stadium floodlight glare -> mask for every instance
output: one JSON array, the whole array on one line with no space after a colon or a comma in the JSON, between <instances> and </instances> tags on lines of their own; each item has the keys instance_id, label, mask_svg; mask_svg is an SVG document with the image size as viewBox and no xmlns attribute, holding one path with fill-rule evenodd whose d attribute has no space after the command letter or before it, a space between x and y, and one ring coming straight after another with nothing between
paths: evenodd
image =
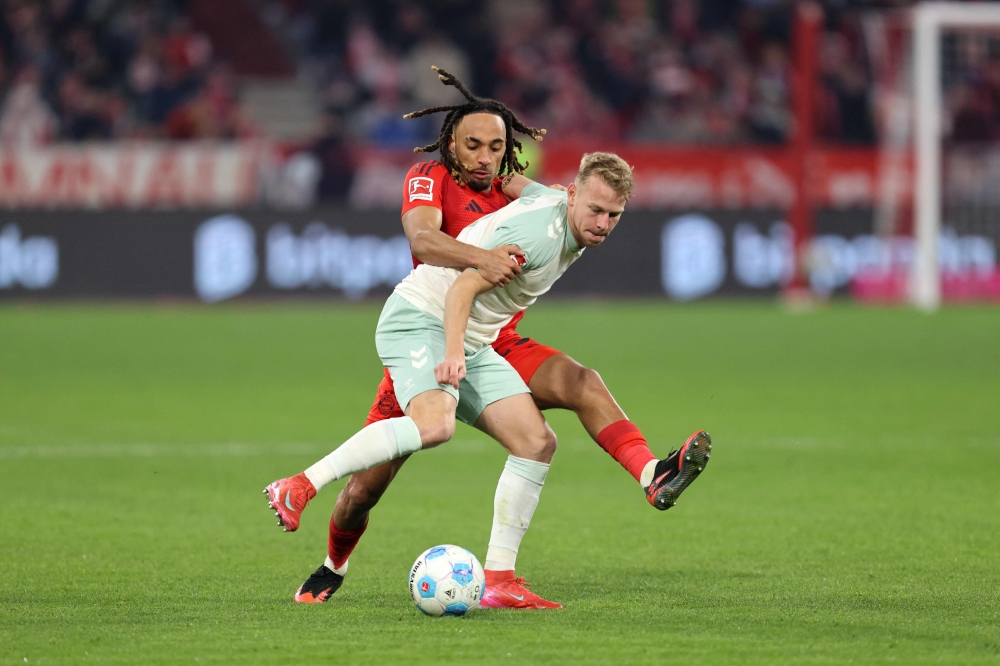
<instances>
[{"instance_id":1,"label":"stadium floodlight glare","mask_svg":"<svg viewBox=\"0 0 1000 666\"><path fill-rule=\"evenodd\" d=\"M941 281L938 251L938 240L942 227L943 200L942 147L943 133L942 36L946 31L967 30L981 30L1000 31L1000 4L987 2L932 2L918 5L913 10L913 49L915 108L915 135L914 232L916 244L910 297L916 306L927 311L934 311L941 303Z\"/></svg>"}]
</instances>

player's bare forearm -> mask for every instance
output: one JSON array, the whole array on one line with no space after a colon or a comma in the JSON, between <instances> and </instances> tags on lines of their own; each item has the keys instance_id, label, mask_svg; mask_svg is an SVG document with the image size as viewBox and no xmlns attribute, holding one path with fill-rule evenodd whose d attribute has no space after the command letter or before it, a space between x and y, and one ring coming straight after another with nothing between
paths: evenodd
<instances>
[{"instance_id":1,"label":"player's bare forearm","mask_svg":"<svg viewBox=\"0 0 1000 666\"><path fill-rule=\"evenodd\" d=\"M464 339L472 305L476 296L492 289L493 285L486 280L476 270L466 269L448 290L445 299L445 309L443 323L445 335L445 360L434 370L439 383L449 383L457 389L459 381L465 376L465 362Z\"/></svg>"},{"instance_id":2,"label":"player's bare forearm","mask_svg":"<svg viewBox=\"0 0 1000 666\"><path fill-rule=\"evenodd\" d=\"M503 193L510 202L521 197L524 188L536 182L520 174L515 174L503 188ZM551 189L565 191L567 187L557 184L547 186Z\"/></svg>"},{"instance_id":3,"label":"player's bare forearm","mask_svg":"<svg viewBox=\"0 0 1000 666\"><path fill-rule=\"evenodd\" d=\"M456 280L449 289L445 298L445 309L443 322L446 346L445 353L446 358L453 358L464 357L464 339L473 301L477 296L490 290L494 287L476 271L468 268Z\"/></svg>"},{"instance_id":4,"label":"player's bare forearm","mask_svg":"<svg viewBox=\"0 0 1000 666\"><path fill-rule=\"evenodd\" d=\"M469 268L476 268L485 263L487 251L452 238L442 232L438 232L431 237L425 239L423 256L414 253L422 262L437 266L444 266L461 270Z\"/></svg>"},{"instance_id":5,"label":"player's bare forearm","mask_svg":"<svg viewBox=\"0 0 1000 666\"><path fill-rule=\"evenodd\" d=\"M440 210L430 206L421 206L406 212L401 219L413 254L422 262L430 265L458 269L476 268L494 286L504 286L522 271L516 261L511 260L511 255L523 256L523 252L515 246L503 246L487 250L463 243L441 231L443 217Z\"/></svg>"},{"instance_id":6,"label":"player's bare forearm","mask_svg":"<svg viewBox=\"0 0 1000 666\"><path fill-rule=\"evenodd\" d=\"M524 188L536 182L520 174L515 174L503 187L503 193L508 200L512 201L519 198Z\"/></svg>"},{"instance_id":7,"label":"player's bare forearm","mask_svg":"<svg viewBox=\"0 0 1000 666\"><path fill-rule=\"evenodd\" d=\"M441 231L443 219L440 209L429 206L421 206L406 212L402 218L403 226L413 254L422 262L432 265L463 270L470 267L475 267L480 256L485 250L460 242Z\"/></svg>"}]
</instances>

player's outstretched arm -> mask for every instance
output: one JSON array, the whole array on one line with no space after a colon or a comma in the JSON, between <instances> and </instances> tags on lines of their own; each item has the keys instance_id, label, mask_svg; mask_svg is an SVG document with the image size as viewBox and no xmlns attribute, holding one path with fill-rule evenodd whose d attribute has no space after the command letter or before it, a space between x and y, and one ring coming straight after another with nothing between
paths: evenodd
<instances>
[{"instance_id":1,"label":"player's outstretched arm","mask_svg":"<svg viewBox=\"0 0 1000 666\"><path fill-rule=\"evenodd\" d=\"M437 382L450 384L458 390L460 380L465 377L466 371L465 362L464 339L473 301L479 295L492 289L493 285L474 270L468 268L454 282L446 294L443 324L445 335L445 360L434 369Z\"/></svg>"},{"instance_id":2,"label":"player's outstretched arm","mask_svg":"<svg viewBox=\"0 0 1000 666\"><path fill-rule=\"evenodd\" d=\"M519 198L526 187L536 182L520 174L515 174L503 187L503 192L509 201L512 201ZM551 189L562 191L566 191L567 187L557 184L547 186Z\"/></svg>"},{"instance_id":3,"label":"player's outstretched arm","mask_svg":"<svg viewBox=\"0 0 1000 666\"><path fill-rule=\"evenodd\" d=\"M419 206L404 213L402 217L403 226L413 254L421 261L429 265L459 269L475 268L494 286L504 286L521 272L520 267L511 259L511 255L523 256L523 251L512 245L485 250L459 241L449 236L441 230L443 218L441 210L432 206Z\"/></svg>"},{"instance_id":4,"label":"player's outstretched arm","mask_svg":"<svg viewBox=\"0 0 1000 666\"><path fill-rule=\"evenodd\" d=\"M510 201L520 198L522 192L524 188L536 182L520 174L516 174L504 183L502 190L505 197Z\"/></svg>"}]
</instances>

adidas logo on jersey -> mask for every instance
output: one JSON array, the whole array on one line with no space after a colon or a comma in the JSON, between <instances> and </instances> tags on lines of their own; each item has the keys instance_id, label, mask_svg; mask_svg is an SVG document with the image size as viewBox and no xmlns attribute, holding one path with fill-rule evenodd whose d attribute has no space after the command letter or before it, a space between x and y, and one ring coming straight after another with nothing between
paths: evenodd
<instances>
[{"instance_id":1,"label":"adidas logo on jersey","mask_svg":"<svg viewBox=\"0 0 1000 666\"><path fill-rule=\"evenodd\" d=\"M463 210L479 213L484 213L483 209L479 206L475 200L470 200L469 204Z\"/></svg>"}]
</instances>

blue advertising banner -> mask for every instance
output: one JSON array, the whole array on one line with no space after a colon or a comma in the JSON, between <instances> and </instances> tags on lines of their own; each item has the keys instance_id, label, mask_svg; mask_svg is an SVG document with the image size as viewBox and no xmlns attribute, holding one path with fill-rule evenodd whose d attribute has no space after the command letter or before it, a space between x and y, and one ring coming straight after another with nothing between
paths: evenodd
<instances>
[{"instance_id":1,"label":"blue advertising banner","mask_svg":"<svg viewBox=\"0 0 1000 666\"><path fill-rule=\"evenodd\" d=\"M180 297L212 302L251 297L311 296L357 298L385 296L412 268L408 244L396 213L331 208L289 213L269 211L168 212L21 212L0 214L0 299ZM588 251L554 287L552 294L657 297L682 301L715 296L772 296L792 277L791 232L780 211L724 210L720 211L627 211L614 233L601 247ZM847 293L858 280L906 275L913 258L912 238L874 236L870 210L820 211L807 260L811 285L818 293ZM996 242L989 237L957 234L946 228L941 237L942 270L947 276L978 276L996 274Z\"/></svg>"}]
</instances>

